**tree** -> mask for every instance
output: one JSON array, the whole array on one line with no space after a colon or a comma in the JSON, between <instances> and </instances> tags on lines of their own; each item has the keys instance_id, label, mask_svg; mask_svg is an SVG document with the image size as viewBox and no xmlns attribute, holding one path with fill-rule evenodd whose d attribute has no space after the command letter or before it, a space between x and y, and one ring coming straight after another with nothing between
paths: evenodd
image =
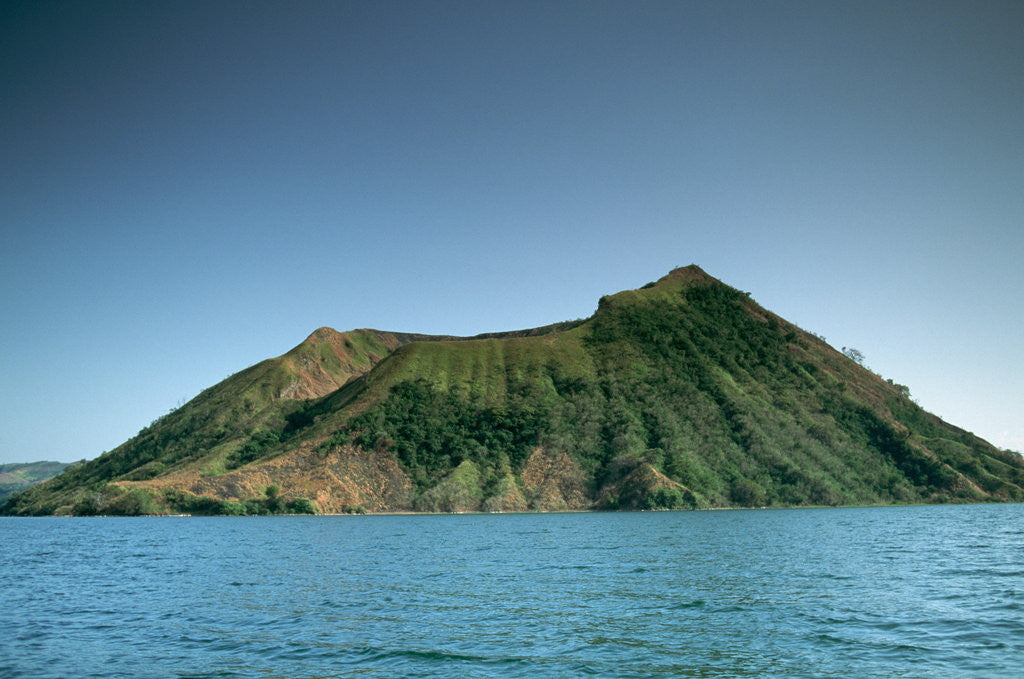
<instances>
[{"instance_id":1,"label":"tree","mask_svg":"<svg viewBox=\"0 0 1024 679\"><path fill-rule=\"evenodd\" d=\"M862 352L854 348L844 346L842 349L842 353L848 358L854 361L859 365L863 365L865 358Z\"/></svg>"},{"instance_id":2,"label":"tree","mask_svg":"<svg viewBox=\"0 0 1024 679\"><path fill-rule=\"evenodd\" d=\"M265 489L266 500L264 504L271 513L279 513L282 509L283 503L280 497L280 488L276 484L272 484Z\"/></svg>"}]
</instances>

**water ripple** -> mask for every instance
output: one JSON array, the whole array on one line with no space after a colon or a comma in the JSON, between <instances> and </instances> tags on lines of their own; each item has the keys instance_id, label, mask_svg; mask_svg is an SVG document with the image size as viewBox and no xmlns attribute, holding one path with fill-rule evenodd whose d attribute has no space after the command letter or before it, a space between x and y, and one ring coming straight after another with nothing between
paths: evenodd
<instances>
[{"instance_id":1,"label":"water ripple","mask_svg":"<svg viewBox=\"0 0 1024 679\"><path fill-rule=\"evenodd\" d=\"M1024 652L1024 531L1006 528L1024 523L1024 506L978 506L682 513L209 519L0 519L0 610L7 633L0 636L0 677L256 677L260 678L605 676L610 677L992 677L1013 675Z\"/></svg>"}]
</instances>

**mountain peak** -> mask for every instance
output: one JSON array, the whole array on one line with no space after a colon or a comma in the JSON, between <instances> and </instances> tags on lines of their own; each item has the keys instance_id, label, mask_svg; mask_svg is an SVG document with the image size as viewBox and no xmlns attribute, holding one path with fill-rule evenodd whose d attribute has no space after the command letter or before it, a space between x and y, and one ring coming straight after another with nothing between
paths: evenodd
<instances>
[{"instance_id":1,"label":"mountain peak","mask_svg":"<svg viewBox=\"0 0 1024 679\"><path fill-rule=\"evenodd\" d=\"M696 281L711 282L719 280L708 274L696 264L691 264L687 266L674 268L666 275L659 280L659 282L663 280L675 280Z\"/></svg>"},{"instance_id":2,"label":"mountain peak","mask_svg":"<svg viewBox=\"0 0 1024 679\"><path fill-rule=\"evenodd\" d=\"M365 508L370 511L486 511L506 509L628 509L1024 500L1024 461L920 409L900 386L886 381L750 301L747 295L690 264L642 287L604 296L592 318L513 332L487 333L468 338L319 327L288 354L253 365L207 390L112 451L18 494L0 509L10 514L189 513L255 513ZM280 488L280 495L266 496L268 483Z\"/></svg>"},{"instance_id":3,"label":"mountain peak","mask_svg":"<svg viewBox=\"0 0 1024 679\"><path fill-rule=\"evenodd\" d=\"M327 341L336 340L342 336L342 333L328 326L321 326L308 335L302 344L313 343L321 341Z\"/></svg>"}]
</instances>

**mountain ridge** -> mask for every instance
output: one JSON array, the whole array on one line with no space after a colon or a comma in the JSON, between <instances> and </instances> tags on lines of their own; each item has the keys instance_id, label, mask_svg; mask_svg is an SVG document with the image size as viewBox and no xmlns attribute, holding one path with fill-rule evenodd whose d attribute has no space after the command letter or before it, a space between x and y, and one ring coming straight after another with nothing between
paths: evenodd
<instances>
[{"instance_id":1,"label":"mountain ridge","mask_svg":"<svg viewBox=\"0 0 1024 679\"><path fill-rule=\"evenodd\" d=\"M31 486L41 482L56 475L74 463L68 463L52 461L39 461L24 463L0 463L0 504L9 497Z\"/></svg>"},{"instance_id":2,"label":"mountain ridge","mask_svg":"<svg viewBox=\"0 0 1024 679\"><path fill-rule=\"evenodd\" d=\"M591 317L529 329L461 337L360 329L342 332L321 326L287 353L238 372L150 426L115 450L8 501L5 513L260 513L280 511L491 511L573 509L634 509L1024 500L1024 466L1019 459L917 407L904 387L876 375L822 341L757 304L752 298L693 266L677 268L649 284L602 297Z\"/></svg>"}]
</instances>

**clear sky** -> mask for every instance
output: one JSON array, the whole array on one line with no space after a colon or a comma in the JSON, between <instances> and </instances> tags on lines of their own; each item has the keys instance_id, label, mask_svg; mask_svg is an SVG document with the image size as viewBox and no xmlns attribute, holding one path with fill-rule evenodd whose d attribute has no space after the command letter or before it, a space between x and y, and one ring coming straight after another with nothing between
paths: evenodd
<instances>
[{"instance_id":1,"label":"clear sky","mask_svg":"<svg viewBox=\"0 0 1024 679\"><path fill-rule=\"evenodd\" d=\"M289 349L320 325L453 334L515 329L589 316L601 295L641 285L692 262L835 346L857 347L873 370L906 385L924 407L1004 448L1024 447L1024 2L688 2L186 2L5 2L0 4L0 462L91 458L116 446L157 417L232 373Z\"/></svg>"}]
</instances>

